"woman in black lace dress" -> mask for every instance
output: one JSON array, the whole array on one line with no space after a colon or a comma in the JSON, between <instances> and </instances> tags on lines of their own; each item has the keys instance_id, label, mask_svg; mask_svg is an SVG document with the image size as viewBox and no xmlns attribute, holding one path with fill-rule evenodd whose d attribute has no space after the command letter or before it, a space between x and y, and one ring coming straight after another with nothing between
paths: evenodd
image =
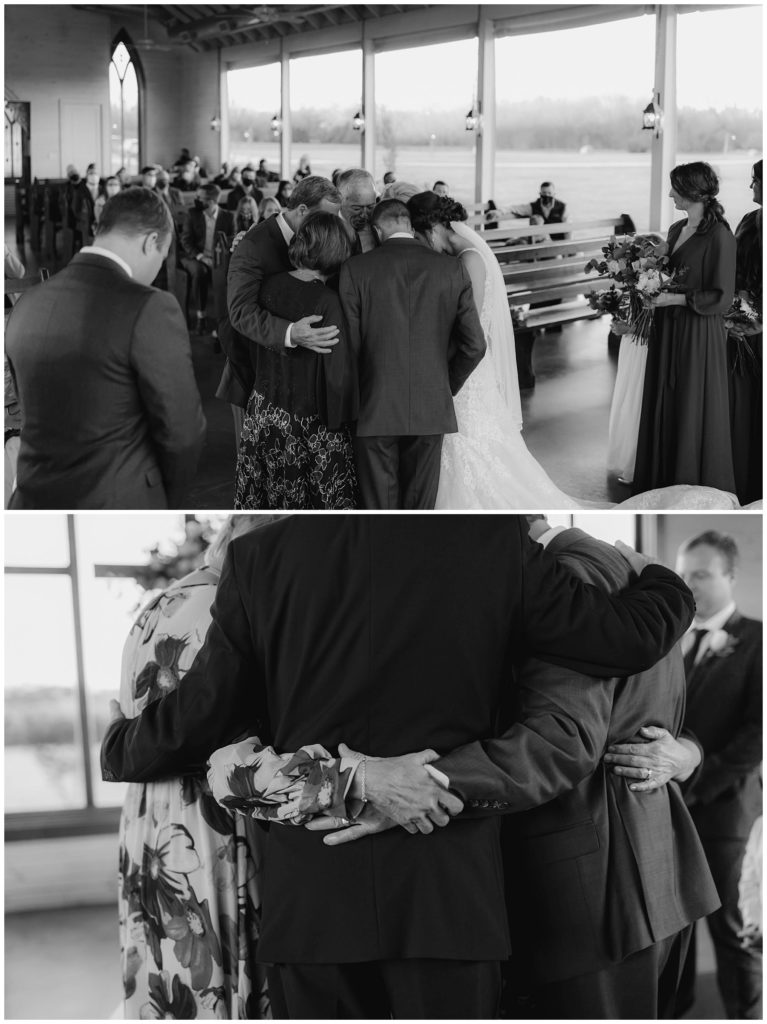
<instances>
[{"instance_id":1,"label":"woman in black lace dress","mask_svg":"<svg viewBox=\"0 0 767 1024\"><path fill-rule=\"evenodd\" d=\"M279 353L260 345L254 347L256 366L255 382L242 430L237 464L235 508L272 510L353 509L357 506L357 483L349 426L356 418L359 404L356 360L348 345L348 333L339 297L326 283L352 254L353 236L346 223L334 214L318 212L307 217L290 243L289 254L295 269L264 280L258 302L275 315L294 322L306 316L320 315L320 326L337 326L340 332L338 342L328 354L319 354L305 347L287 348Z\"/></svg>"},{"instance_id":2,"label":"woman in black lace dress","mask_svg":"<svg viewBox=\"0 0 767 1024\"><path fill-rule=\"evenodd\" d=\"M762 332L760 328L739 338L731 329L728 344L731 431L737 495L742 505L762 499L763 425L762 381L763 375ZM762 205L762 159L752 169L751 186L757 209L745 215L737 227L735 235L737 248L736 279L736 294L746 301L762 321L762 278L763 256Z\"/></svg>"}]
</instances>

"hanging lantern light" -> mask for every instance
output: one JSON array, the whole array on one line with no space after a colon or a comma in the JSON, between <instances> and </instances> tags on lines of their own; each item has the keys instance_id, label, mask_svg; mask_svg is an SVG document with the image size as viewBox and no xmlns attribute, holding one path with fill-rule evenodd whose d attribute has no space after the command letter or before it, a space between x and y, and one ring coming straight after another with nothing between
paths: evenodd
<instances>
[{"instance_id":1,"label":"hanging lantern light","mask_svg":"<svg viewBox=\"0 0 767 1024\"><path fill-rule=\"evenodd\" d=\"M215 132L220 132L222 123L221 119L218 114L214 114L210 121L210 128Z\"/></svg>"},{"instance_id":2,"label":"hanging lantern light","mask_svg":"<svg viewBox=\"0 0 767 1024\"><path fill-rule=\"evenodd\" d=\"M352 119L352 126L353 130L358 131L363 131L365 127L365 120L364 113L360 110L358 110Z\"/></svg>"},{"instance_id":3,"label":"hanging lantern light","mask_svg":"<svg viewBox=\"0 0 767 1024\"><path fill-rule=\"evenodd\" d=\"M281 117L276 113L271 120L270 125L272 134L274 138L278 138L282 130L282 121Z\"/></svg>"},{"instance_id":4,"label":"hanging lantern light","mask_svg":"<svg viewBox=\"0 0 767 1024\"><path fill-rule=\"evenodd\" d=\"M656 138L659 138L661 133L663 112L660 106L653 96L653 98L643 111L642 116L642 129L656 132Z\"/></svg>"},{"instance_id":5,"label":"hanging lantern light","mask_svg":"<svg viewBox=\"0 0 767 1024\"><path fill-rule=\"evenodd\" d=\"M474 107L472 107L467 114L465 120L465 131L475 131L479 123L479 116Z\"/></svg>"}]
</instances>

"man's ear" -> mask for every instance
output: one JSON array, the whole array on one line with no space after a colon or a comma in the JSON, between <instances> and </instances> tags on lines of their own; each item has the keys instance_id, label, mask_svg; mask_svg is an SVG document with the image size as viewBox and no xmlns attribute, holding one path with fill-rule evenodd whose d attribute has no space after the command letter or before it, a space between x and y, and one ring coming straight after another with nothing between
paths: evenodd
<instances>
[{"instance_id":1,"label":"man's ear","mask_svg":"<svg viewBox=\"0 0 767 1024\"><path fill-rule=\"evenodd\" d=\"M142 245L142 253L145 255L149 255L158 248L159 236L158 232L154 231L145 234Z\"/></svg>"}]
</instances>

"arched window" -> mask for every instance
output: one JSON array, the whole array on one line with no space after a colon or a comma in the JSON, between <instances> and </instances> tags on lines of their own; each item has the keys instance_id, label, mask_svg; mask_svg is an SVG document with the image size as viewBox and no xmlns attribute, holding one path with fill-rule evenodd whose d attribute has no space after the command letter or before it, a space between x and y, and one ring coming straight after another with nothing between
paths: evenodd
<instances>
[{"instance_id":1,"label":"arched window","mask_svg":"<svg viewBox=\"0 0 767 1024\"><path fill-rule=\"evenodd\" d=\"M127 34L121 32L114 40L109 69L110 111L110 161L112 174L124 165L130 175L138 174L141 165L140 146L140 105L141 69L136 52Z\"/></svg>"}]
</instances>

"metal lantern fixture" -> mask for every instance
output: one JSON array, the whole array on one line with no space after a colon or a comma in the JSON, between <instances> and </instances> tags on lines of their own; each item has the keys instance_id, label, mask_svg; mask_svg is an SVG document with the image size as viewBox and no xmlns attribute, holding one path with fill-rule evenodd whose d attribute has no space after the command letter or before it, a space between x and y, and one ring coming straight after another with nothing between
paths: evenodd
<instances>
[{"instance_id":1,"label":"metal lantern fixture","mask_svg":"<svg viewBox=\"0 0 767 1024\"><path fill-rule=\"evenodd\" d=\"M467 114L465 120L465 131L474 131L477 127L479 123L479 115L475 111L474 105Z\"/></svg>"},{"instance_id":2,"label":"metal lantern fixture","mask_svg":"<svg viewBox=\"0 0 767 1024\"><path fill-rule=\"evenodd\" d=\"M358 131L364 130L365 126L365 118L364 113L359 109L355 114L352 120L352 126L353 130Z\"/></svg>"},{"instance_id":3,"label":"metal lantern fixture","mask_svg":"<svg viewBox=\"0 0 767 1024\"><path fill-rule=\"evenodd\" d=\"M221 129L222 122L218 114L214 114L210 121L210 128L215 132L219 132Z\"/></svg>"},{"instance_id":4,"label":"metal lantern fixture","mask_svg":"<svg viewBox=\"0 0 767 1024\"><path fill-rule=\"evenodd\" d=\"M274 138L278 138L282 130L282 121L281 117L276 113L271 120L270 125L272 134Z\"/></svg>"},{"instance_id":5,"label":"metal lantern fixture","mask_svg":"<svg viewBox=\"0 0 767 1024\"><path fill-rule=\"evenodd\" d=\"M656 138L659 138L662 128L662 122L663 112L654 95L654 97L643 111L642 118L642 130L654 131Z\"/></svg>"}]
</instances>

